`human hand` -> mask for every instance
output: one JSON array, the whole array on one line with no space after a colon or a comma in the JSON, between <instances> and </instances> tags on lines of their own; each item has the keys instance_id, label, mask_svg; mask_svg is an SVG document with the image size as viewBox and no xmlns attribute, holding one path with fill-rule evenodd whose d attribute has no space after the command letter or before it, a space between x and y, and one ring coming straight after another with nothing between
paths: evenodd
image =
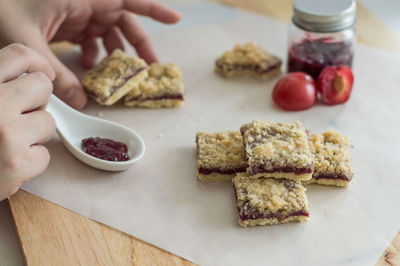
<instances>
[{"instance_id":1,"label":"human hand","mask_svg":"<svg viewBox=\"0 0 400 266\"><path fill-rule=\"evenodd\" d=\"M52 81L56 76L51 66L44 57L29 48L19 44L12 44L0 50L0 201L14 194L24 182L41 173L46 169L50 158L48 151L42 144L51 138L55 130L55 122L51 115L43 109L49 100L53 88ZM28 75L21 76L24 72Z\"/></svg>"},{"instance_id":2,"label":"human hand","mask_svg":"<svg viewBox=\"0 0 400 266\"><path fill-rule=\"evenodd\" d=\"M61 63L48 47L49 42L66 40L80 45L82 49L81 64L87 68L92 67L99 51L96 38L100 36L106 49L109 53L114 49L119 48L123 49L122 33L135 48L139 56L149 63L156 62L157 58L147 35L141 26L135 14L147 16L164 23L175 23L180 20L180 14L162 5L149 0L25 0L2 0L0 12L0 48L12 42L23 43L41 53L52 65L56 73L56 78L54 84L56 95L74 108L83 108L86 103L86 95L78 79L66 66Z\"/></svg>"}]
</instances>

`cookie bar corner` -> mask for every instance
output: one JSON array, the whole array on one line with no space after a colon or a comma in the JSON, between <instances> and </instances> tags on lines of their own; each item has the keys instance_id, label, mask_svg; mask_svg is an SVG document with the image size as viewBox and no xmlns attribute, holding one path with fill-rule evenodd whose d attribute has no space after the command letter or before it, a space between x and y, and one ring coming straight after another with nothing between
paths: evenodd
<instances>
[{"instance_id":1,"label":"cookie bar corner","mask_svg":"<svg viewBox=\"0 0 400 266\"><path fill-rule=\"evenodd\" d=\"M309 136L310 149L312 153L314 166L314 172L311 180L305 182L306 184L315 183L323 185L327 185L345 187L351 182L353 174L351 167L351 144L348 138L335 131L331 130L320 134L316 134Z\"/></svg>"},{"instance_id":2,"label":"cookie bar corner","mask_svg":"<svg viewBox=\"0 0 400 266\"><path fill-rule=\"evenodd\" d=\"M241 134L237 131L227 131L223 132L210 133L206 132L196 132L197 156L198 179L202 182L230 182L236 173L243 172L245 171L245 163L243 159L243 146Z\"/></svg>"},{"instance_id":3,"label":"cookie bar corner","mask_svg":"<svg viewBox=\"0 0 400 266\"><path fill-rule=\"evenodd\" d=\"M180 106L184 100L183 95L184 91L183 76L179 67L173 63L166 64L152 63L148 72L148 77L126 95L125 99L125 105L131 107L155 108L174 107Z\"/></svg>"},{"instance_id":4,"label":"cookie bar corner","mask_svg":"<svg viewBox=\"0 0 400 266\"><path fill-rule=\"evenodd\" d=\"M109 106L113 104L123 97L138 84L147 77L147 70L148 66L144 60L131 56L116 48L112 54L104 58L97 66L85 73L82 79L82 84L89 96L95 100L98 104Z\"/></svg>"},{"instance_id":5,"label":"cookie bar corner","mask_svg":"<svg viewBox=\"0 0 400 266\"><path fill-rule=\"evenodd\" d=\"M252 179L245 173L239 173L232 181L236 198L239 217L239 224L244 227L251 226L280 224L290 222L303 222L307 221L309 216L308 205L308 201L305 193L306 189L298 182L282 179L264 178Z\"/></svg>"},{"instance_id":6,"label":"cookie bar corner","mask_svg":"<svg viewBox=\"0 0 400 266\"><path fill-rule=\"evenodd\" d=\"M313 171L313 163L307 136L304 128L300 122L291 123L275 122L263 122L256 120L241 127L241 132L243 139L245 154L245 159L247 167L247 172L252 178L265 177L281 178L299 181L306 181L311 179Z\"/></svg>"}]
</instances>

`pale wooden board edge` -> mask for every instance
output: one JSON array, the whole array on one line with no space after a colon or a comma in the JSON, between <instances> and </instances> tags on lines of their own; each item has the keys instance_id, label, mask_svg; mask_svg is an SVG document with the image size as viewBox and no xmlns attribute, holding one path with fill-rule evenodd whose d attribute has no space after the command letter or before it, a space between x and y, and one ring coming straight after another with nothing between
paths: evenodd
<instances>
[{"instance_id":1,"label":"pale wooden board edge","mask_svg":"<svg viewBox=\"0 0 400 266\"><path fill-rule=\"evenodd\" d=\"M149 265L164 265L191 266L195 264L173 254L103 224L96 222L64 208L27 192L21 190L9 199L10 209L14 219L18 236L25 261L28 266L45 265Z\"/></svg>"}]
</instances>

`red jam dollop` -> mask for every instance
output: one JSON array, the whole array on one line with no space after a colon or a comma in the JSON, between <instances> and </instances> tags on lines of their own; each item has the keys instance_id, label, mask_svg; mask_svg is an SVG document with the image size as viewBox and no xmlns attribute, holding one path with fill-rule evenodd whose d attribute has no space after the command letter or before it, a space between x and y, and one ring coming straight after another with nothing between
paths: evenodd
<instances>
[{"instance_id":1,"label":"red jam dollop","mask_svg":"<svg viewBox=\"0 0 400 266\"><path fill-rule=\"evenodd\" d=\"M119 162L120 161L126 161L130 159L128 153L128 146L123 143L109 139L97 137L91 137L82 140L81 143L82 150L86 153L92 156L103 160Z\"/></svg>"},{"instance_id":2,"label":"red jam dollop","mask_svg":"<svg viewBox=\"0 0 400 266\"><path fill-rule=\"evenodd\" d=\"M319 39L305 39L300 42L295 44L289 49L288 62L288 72L295 72L300 71L305 72L310 75L316 80L317 80L320 73L326 66L339 65L345 65L352 66L353 55L352 42L339 42L331 38L321 38Z\"/></svg>"}]
</instances>

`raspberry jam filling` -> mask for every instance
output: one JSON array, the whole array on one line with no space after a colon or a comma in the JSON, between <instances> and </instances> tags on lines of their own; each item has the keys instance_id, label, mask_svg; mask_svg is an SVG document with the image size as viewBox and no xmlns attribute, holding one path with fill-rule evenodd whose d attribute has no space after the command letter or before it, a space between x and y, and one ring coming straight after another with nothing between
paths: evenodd
<instances>
[{"instance_id":1,"label":"raspberry jam filling","mask_svg":"<svg viewBox=\"0 0 400 266\"><path fill-rule=\"evenodd\" d=\"M239 214L240 220L244 221L245 220L267 219L271 219L275 218L280 222L294 216L304 216L309 217L309 213L303 210L298 211L290 213L291 214L284 215L278 212L272 213L263 213L262 211L251 205L249 199L242 204L242 205L237 207ZM235 198L236 196L236 190L234 187L235 193Z\"/></svg>"},{"instance_id":2,"label":"raspberry jam filling","mask_svg":"<svg viewBox=\"0 0 400 266\"><path fill-rule=\"evenodd\" d=\"M352 66L353 55L352 42L340 42L336 41L331 38L321 38L319 39L305 39L300 42L295 44L289 49L288 62L288 72L293 72L300 71L305 72L317 80L320 73L326 66L339 65L345 65Z\"/></svg>"},{"instance_id":3,"label":"raspberry jam filling","mask_svg":"<svg viewBox=\"0 0 400 266\"><path fill-rule=\"evenodd\" d=\"M171 94L169 95L167 94L165 95L154 97L141 98L139 95L139 97L135 97L129 98L128 102L129 101L140 101L157 100L169 99L174 100L184 100L182 95L177 94L175 95Z\"/></svg>"},{"instance_id":4,"label":"raspberry jam filling","mask_svg":"<svg viewBox=\"0 0 400 266\"><path fill-rule=\"evenodd\" d=\"M294 173L295 175L299 175L311 173L313 172L313 165L310 165L304 168L297 168L288 166L284 167L279 167L271 169L265 169L264 170L263 165L258 165L256 166L251 166L248 170L249 174L254 175L260 173L272 173L279 172L290 173Z\"/></svg>"},{"instance_id":5,"label":"raspberry jam filling","mask_svg":"<svg viewBox=\"0 0 400 266\"><path fill-rule=\"evenodd\" d=\"M352 178L352 176L349 177L343 174L322 174L318 175L313 175L313 177L312 178L317 180L322 179L339 180L350 181Z\"/></svg>"},{"instance_id":6,"label":"raspberry jam filling","mask_svg":"<svg viewBox=\"0 0 400 266\"><path fill-rule=\"evenodd\" d=\"M234 174L242 172L245 172L246 170L245 168L229 169L223 170L216 168L199 168L198 171L198 173L203 175L218 174Z\"/></svg>"},{"instance_id":7,"label":"raspberry jam filling","mask_svg":"<svg viewBox=\"0 0 400 266\"><path fill-rule=\"evenodd\" d=\"M266 69L264 66L264 68L259 65L249 65L251 64L243 65L238 65L240 64L228 66L223 64L217 61L216 66L223 71L229 71L227 72L233 71L237 71L250 70L257 73L262 74L264 74L272 70L273 69L280 67L281 63L282 62L279 62L267 67Z\"/></svg>"},{"instance_id":8,"label":"raspberry jam filling","mask_svg":"<svg viewBox=\"0 0 400 266\"><path fill-rule=\"evenodd\" d=\"M296 216L304 216L309 217L309 213L304 211L299 211L291 213L287 215L283 215L279 213L275 213L265 214L261 213L257 210L253 212L250 212L242 211L242 213L240 208L238 208L239 212L239 216L242 221L247 220L266 219L271 219L275 218L280 222L281 222L291 217Z\"/></svg>"},{"instance_id":9,"label":"raspberry jam filling","mask_svg":"<svg viewBox=\"0 0 400 266\"><path fill-rule=\"evenodd\" d=\"M103 160L119 162L117 161L126 161L130 159L128 153L128 146L123 143L109 139L97 137L92 137L81 140L81 147L84 152L92 156Z\"/></svg>"}]
</instances>

